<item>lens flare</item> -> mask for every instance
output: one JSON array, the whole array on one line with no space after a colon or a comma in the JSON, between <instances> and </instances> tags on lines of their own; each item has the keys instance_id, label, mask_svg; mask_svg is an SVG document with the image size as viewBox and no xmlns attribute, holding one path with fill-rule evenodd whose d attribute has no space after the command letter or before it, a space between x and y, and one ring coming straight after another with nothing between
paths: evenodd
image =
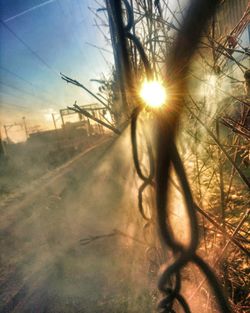
<instances>
[{"instance_id":1,"label":"lens flare","mask_svg":"<svg viewBox=\"0 0 250 313\"><path fill-rule=\"evenodd\" d=\"M164 105L166 100L166 91L163 85L158 81L154 80L155 81L144 81L140 91L140 96L148 106L155 108L156 108L160 107Z\"/></svg>"}]
</instances>

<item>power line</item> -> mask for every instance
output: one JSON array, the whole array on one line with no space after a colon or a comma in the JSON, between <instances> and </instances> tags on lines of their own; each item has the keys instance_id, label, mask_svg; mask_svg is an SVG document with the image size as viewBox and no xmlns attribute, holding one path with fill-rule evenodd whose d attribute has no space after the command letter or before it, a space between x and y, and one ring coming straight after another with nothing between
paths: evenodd
<instances>
[{"instance_id":1,"label":"power line","mask_svg":"<svg viewBox=\"0 0 250 313\"><path fill-rule=\"evenodd\" d=\"M1 84L5 86L20 92L23 93L24 93L30 96L34 97L35 96L31 93L15 86L13 85L11 85L5 82L0 81L0 85Z\"/></svg>"},{"instance_id":2,"label":"power line","mask_svg":"<svg viewBox=\"0 0 250 313\"><path fill-rule=\"evenodd\" d=\"M10 70L0 65L0 70L1 68L4 72L5 71L10 74L21 80L30 85L33 87L33 84L24 78L20 76L14 72L13 72Z\"/></svg>"},{"instance_id":3,"label":"power line","mask_svg":"<svg viewBox=\"0 0 250 313\"><path fill-rule=\"evenodd\" d=\"M110 54L112 54L112 51L109 50L98 46L94 44L87 42L85 42L86 44L99 50L101 50Z\"/></svg>"},{"instance_id":4,"label":"power line","mask_svg":"<svg viewBox=\"0 0 250 313\"><path fill-rule=\"evenodd\" d=\"M0 84L1 84L7 87L15 90L19 92L23 93L36 99L36 101L37 101L48 104L49 103L54 104L52 105L57 105L57 104L50 101L46 99L44 100L41 99L41 97L37 97L33 94L29 92L17 87L4 82L1 82L0 80Z\"/></svg>"},{"instance_id":5,"label":"power line","mask_svg":"<svg viewBox=\"0 0 250 313\"><path fill-rule=\"evenodd\" d=\"M9 92L5 90L1 90L0 88L0 94L6 94L8 96L16 98L20 100L20 98L18 97L21 97L17 95ZM1 101L1 97L0 95L0 99Z\"/></svg>"},{"instance_id":6,"label":"power line","mask_svg":"<svg viewBox=\"0 0 250 313\"><path fill-rule=\"evenodd\" d=\"M31 54L37 58L40 62L50 70L57 75L60 73L58 72L49 65L45 60L24 41L14 30L9 27L6 23L7 22L17 17L27 13L43 6L50 3L55 2L56 2L59 7L64 15L65 15L63 9L62 9L60 1L56 0L49 0L39 5L35 6L17 15L7 19L4 21L0 20L1 24L19 41L29 50ZM78 48L80 51L81 55L83 55L83 53L78 40L75 33L74 34L73 38L74 36L75 42L77 39L78 46L79 44ZM74 19L71 12L70 13L73 19L74 21ZM75 28L73 26L73 28L75 32Z\"/></svg>"},{"instance_id":7,"label":"power line","mask_svg":"<svg viewBox=\"0 0 250 313\"><path fill-rule=\"evenodd\" d=\"M0 20L0 22L15 38L24 45L29 52L41 62L44 66L50 70L55 74L58 75L58 74L43 58L28 45L19 35L7 25L4 21Z\"/></svg>"},{"instance_id":8,"label":"power line","mask_svg":"<svg viewBox=\"0 0 250 313\"><path fill-rule=\"evenodd\" d=\"M47 91L27 80L21 76L14 72L0 65L0 69L1 69L12 75L28 84L33 88L38 90L42 93L47 95L48 93ZM47 101L51 103L54 103L48 98L42 97ZM51 96L53 96L52 93ZM56 104L55 102L54 104Z\"/></svg>"},{"instance_id":9,"label":"power line","mask_svg":"<svg viewBox=\"0 0 250 313\"><path fill-rule=\"evenodd\" d=\"M20 96L18 97L17 95L10 93L9 92L0 90L0 94L6 95L9 97L7 98L12 97L13 97L19 100L18 102L23 101L25 101L25 98L22 97L24 96L21 96L24 100L20 100ZM5 104L9 104L13 106L13 105L18 108L23 108L25 107L19 104L15 104L7 102L9 101L1 100L4 98L0 96L1 101L0 103L0 107L3 106L8 106ZM7 97L5 96L4 96L5 98ZM28 110L27 106L26 107Z\"/></svg>"},{"instance_id":10,"label":"power line","mask_svg":"<svg viewBox=\"0 0 250 313\"><path fill-rule=\"evenodd\" d=\"M16 104L9 102L3 101L5 102L0 104L0 109L4 106L9 108L10 109L15 109L12 107L14 107L25 110L30 111L30 109L28 107Z\"/></svg>"}]
</instances>

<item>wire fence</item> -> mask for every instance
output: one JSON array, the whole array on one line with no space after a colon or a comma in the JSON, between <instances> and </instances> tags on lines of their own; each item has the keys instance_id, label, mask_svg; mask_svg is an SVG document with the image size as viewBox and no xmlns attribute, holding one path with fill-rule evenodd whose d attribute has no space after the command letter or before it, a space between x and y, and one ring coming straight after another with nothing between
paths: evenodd
<instances>
[{"instance_id":1,"label":"wire fence","mask_svg":"<svg viewBox=\"0 0 250 313\"><path fill-rule=\"evenodd\" d=\"M158 306L159 313L175 312L176 301L181 306L184 312L191 312L188 302L181 293L182 282L181 273L184 267L189 263L193 263L201 270L208 281L213 291L222 312L231 312L230 306L214 273L207 264L196 252L199 242L198 225L195 207L192 194L181 158L175 144L175 139L181 112L183 107L186 84L186 76L190 61L196 49L202 34L209 20L215 12L219 1L192 1L184 21L182 27L174 43L171 56L168 65L168 76L172 78L167 81L172 91L172 106L171 111L161 110L159 114L154 115L157 127L156 144L156 159L153 155L153 148L146 137L146 147L149 160L149 175L144 175L138 155L137 130L137 120L143 106L139 105L133 110L131 121L131 138L134 164L137 173L142 182L138 192L138 204L139 210L144 219L149 223L154 222L146 215L143 204L143 193L148 186L152 186L155 190L156 204L156 221L162 242L171 249L174 256L174 262L163 271L157 286L164 296ZM130 78L131 70L129 66L126 39L131 40L137 49L145 68L148 80L154 77L147 57L142 45L137 37L130 32L133 27L133 11L128 1L124 0L127 16L127 25L123 24L122 6L120 1L107 1L107 5L111 6L113 20L119 31L117 35L122 48L122 53L124 65L125 77ZM170 171L173 167L176 174L183 193L190 228L191 238L187 246L182 245L177 239L171 228L169 220L170 216L168 205L169 195ZM160 4L157 0L156 5L161 17Z\"/></svg>"}]
</instances>

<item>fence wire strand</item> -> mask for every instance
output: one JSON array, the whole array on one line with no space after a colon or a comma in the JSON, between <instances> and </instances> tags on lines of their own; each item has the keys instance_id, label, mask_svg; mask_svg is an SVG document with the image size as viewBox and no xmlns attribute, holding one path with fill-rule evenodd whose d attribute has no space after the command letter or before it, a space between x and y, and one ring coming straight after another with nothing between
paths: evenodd
<instances>
[{"instance_id":1,"label":"fence wire strand","mask_svg":"<svg viewBox=\"0 0 250 313\"><path fill-rule=\"evenodd\" d=\"M137 121L142 108L140 103L134 110L131 117L131 138L133 158L136 171L142 183L138 192L138 207L143 218L149 223L157 223L161 240L172 252L174 259L173 263L165 268L160 277L158 287L164 296L157 306L160 313L175 313L177 302L185 313L191 312L189 304L181 293L182 285L182 279L181 272L187 264L192 263L196 265L204 275L213 291L221 312L226 313L232 312L218 280L213 272L207 264L196 252L199 244L198 223L192 193L182 161L176 146L175 139L181 112L184 105L184 97L186 89L186 76L192 56L196 50L203 31L205 30L208 22L215 13L219 0L192 0L181 29L174 43L171 56L168 65L168 83L173 94L171 106L172 110L167 112L163 110L154 115L157 127L156 142L156 156L154 160L153 148L144 131L149 162L149 172L148 177L142 170L139 158L137 136ZM170 174L172 168L175 172L183 194L191 236L189 243L184 247L176 238L170 225L169 196ZM126 39L131 40L137 50L144 65L146 74L148 79L153 78L153 73L147 56L140 41L131 31L134 21L132 8L127 0L123 0L127 17L127 25L123 22L121 10L117 11L114 19L118 24L117 29L124 29L119 34L122 48L126 50ZM156 206L156 221L146 215L143 204L143 193L148 186L152 186L155 190ZM156 7L160 14L160 1L155 1ZM123 55L128 56L128 52L124 50Z\"/></svg>"}]
</instances>

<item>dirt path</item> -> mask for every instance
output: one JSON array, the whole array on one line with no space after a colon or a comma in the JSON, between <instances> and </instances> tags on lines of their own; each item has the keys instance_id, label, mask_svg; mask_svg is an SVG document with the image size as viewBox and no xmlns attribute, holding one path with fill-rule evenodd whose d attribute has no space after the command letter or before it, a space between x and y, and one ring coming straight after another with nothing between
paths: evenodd
<instances>
[{"instance_id":1,"label":"dirt path","mask_svg":"<svg viewBox=\"0 0 250 313\"><path fill-rule=\"evenodd\" d=\"M144 280L147 275L141 275L142 268L138 264L143 264L143 255L138 253L140 248L128 239L116 236L98 240L86 246L81 246L79 239L92 235L109 233L115 228L135 234L135 230L129 213L135 204L132 193L127 194L126 189L129 184L131 190L132 172L130 158L124 156L128 149L125 143L126 139L122 139L114 144L109 141L103 143L79 155L63 166L39 179L25 191L5 202L0 205L1 218L0 223L1 260L0 289L0 312L49 312L53 313L80 312L139 312L142 308L142 301L144 310L150 312L150 300Z\"/></svg>"}]
</instances>

